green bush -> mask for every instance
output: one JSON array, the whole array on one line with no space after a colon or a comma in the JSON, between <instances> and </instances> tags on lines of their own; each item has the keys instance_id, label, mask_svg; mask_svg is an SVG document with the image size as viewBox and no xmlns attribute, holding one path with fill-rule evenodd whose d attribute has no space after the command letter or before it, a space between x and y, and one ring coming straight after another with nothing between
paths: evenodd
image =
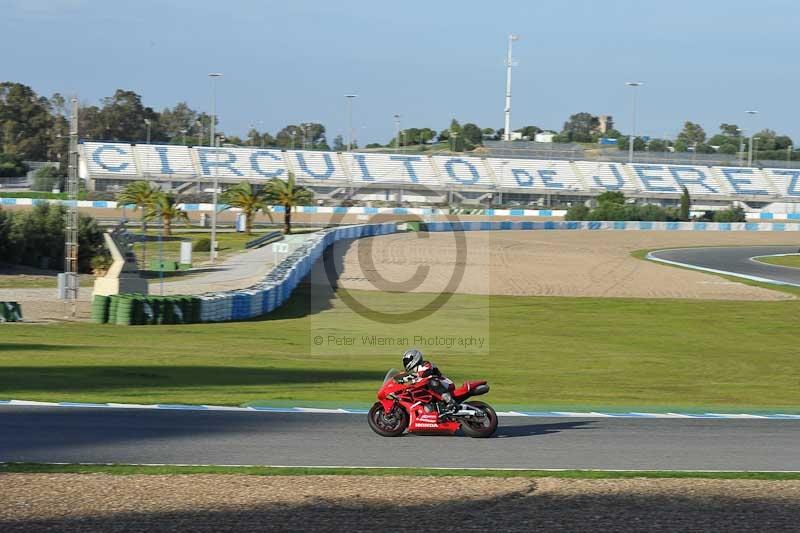
<instances>
[{"instance_id":1,"label":"green bush","mask_svg":"<svg viewBox=\"0 0 800 533\"><path fill-rule=\"evenodd\" d=\"M208 238L201 238L193 243L192 250L194 252L211 252L211 240Z\"/></svg>"},{"instance_id":2,"label":"green bush","mask_svg":"<svg viewBox=\"0 0 800 533\"><path fill-rule=\"evenodd\" d=\"M32 190L38 191L51 192L54 187L56 187L60 190L64 190L65 176L58 168L48 166L38 169L33 176Z\"/></svg>"},{"instance_id":3,"label":"green bush","mask_svg":"<svg viewBox=\"0 0 800 533\"><path fill-rule=\"evenodd\" d=\"M11 212L0 210L0 257L6 263L27 265L38 268L61 268L64 260L64 233L65 207L55 204L39 204L29 211L17 211ZM80 271L86 272L90 270L92 258L101 251L103 242L101 229L92 217L80 215L78 225L79 251L78 266Z\"/></svg>"},{"instance_id":4,"label":"green bush","mask_svg":"<svg viewBox=\"0 0 800 533\"><path fill-rule=\"evenodd\" d=\"M18 177L25 176L29 170L29 168L18 156L2 153L0 153L0 177Z\"/></svg>"},{"instance_id":5,"label":"green bush","mask_svg":"<svg viewBox=\"0 0 800 533\"><path fill-rule=\"evenodd\" d=\"M726 223L735 222L746 222L746 214L743 208L739 207L734 207L729 209L713 212L713 221L716 222Z\"/></svg>"}]
</instances>

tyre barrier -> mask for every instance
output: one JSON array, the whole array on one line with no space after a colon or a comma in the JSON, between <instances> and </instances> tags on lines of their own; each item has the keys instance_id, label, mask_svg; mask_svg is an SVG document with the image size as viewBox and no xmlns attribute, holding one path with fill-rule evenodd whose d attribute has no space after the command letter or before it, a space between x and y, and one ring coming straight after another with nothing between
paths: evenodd
<instances>
[{"instance_id":1,"label":"tyre barrier","mask_svg":"<svg viewBox=\"0 0 800 533\"><path fill-rule=\"evenodd\" d=\"M123 294L111 296L95 296L92 303L92 322L129 325L182 324L204 322L220 322L251 319L268 314L282 306L289 298L296 287L311 271L315 262L320 258L327 247L340 240L391 234L397 232L397 223L356 225L326 229L314 233L276 265L259 283L243 289L189 296L151 296L139 294Z\"/></svg>"},{"instance_id":2,"label":"tyre barrier","mask_svg":"<svg viewBox=\"0 0 800 533\"><path fill-rule=\"evenodd\" d=\"M15 301L2 301L0 304L0 322L17 322L22 321L22 311L19 303Z\"/></svg>"}]
</instances>

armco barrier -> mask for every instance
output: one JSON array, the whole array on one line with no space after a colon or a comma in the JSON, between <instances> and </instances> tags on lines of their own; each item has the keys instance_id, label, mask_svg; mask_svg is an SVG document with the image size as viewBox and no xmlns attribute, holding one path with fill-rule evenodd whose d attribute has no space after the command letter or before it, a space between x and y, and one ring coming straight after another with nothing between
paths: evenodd
<instances>
[{"instance_id":1,"label":"armco barrier","mask_svg":"<svg viewBox=\"0 0 800 533\"><path fill-rule=\"evenodd\" d=\"M548 221L542 222L520 221L486 222L449 222L440 222L419 223L419 231L437 232L450 231L487 231L510 230L583 230L598 231L602 230L621 231L773 231L800 231L800 225L783 223L769 222L752 223L750 222L734 223L690 222L611 221Z\"/></svg>"}]
</instances>

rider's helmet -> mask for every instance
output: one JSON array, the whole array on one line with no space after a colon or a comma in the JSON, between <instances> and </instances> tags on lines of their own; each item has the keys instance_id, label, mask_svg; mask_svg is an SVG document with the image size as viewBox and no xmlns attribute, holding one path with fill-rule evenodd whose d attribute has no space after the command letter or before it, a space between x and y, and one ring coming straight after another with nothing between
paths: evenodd
<instances>
[{"instance_id":1,"label":"rider's helmet","mask_svg":"<svg viewBox=\"0 0 800 533\"><path fill-rule=\"evenodd\" d=\"M422 364L423 360L423 355L421 351L417 349L410 349L405 352L402 359L404 367L407 372L412 372L414 368Z\"/></svg>"}]
</instances>

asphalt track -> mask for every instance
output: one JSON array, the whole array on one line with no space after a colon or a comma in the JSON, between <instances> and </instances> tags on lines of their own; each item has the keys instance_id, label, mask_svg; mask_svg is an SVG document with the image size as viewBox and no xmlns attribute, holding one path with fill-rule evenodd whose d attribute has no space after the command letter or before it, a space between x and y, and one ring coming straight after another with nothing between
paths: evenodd
<instances>
[{"instance_id":1,"label":"asphalt track","mask_svg":"<svg viewBox=\"0 0 800 533\"><path fill-rule=\"evenodd\" d=\"M686 248L662 250L651 252L647 257L655 260L702 270L732 275L753 280L800 286L800 269L767 264L752 259L753 257L771 255L797 253L800 248L800 237L797 246L764 246L742 247L716 247Z\"/></svg>"},{"instance_id":2,"label":"asphalt track","mask_svg":"<svg viewBox=\"0 0 800 533\"><path fill-rule=\"evenodd\" d=\"M369 430L364 415L340 414L193 411L2 406L0 410L0 462L29 462L331 466L382 466L467 468L482 467L509 468L661 470L800 470L800 420L735 419L535 418L503 417L495 439L473 439L459 435L452 437L408 435L400 438L381 438Z\"/></svg>"}]
</instances>

